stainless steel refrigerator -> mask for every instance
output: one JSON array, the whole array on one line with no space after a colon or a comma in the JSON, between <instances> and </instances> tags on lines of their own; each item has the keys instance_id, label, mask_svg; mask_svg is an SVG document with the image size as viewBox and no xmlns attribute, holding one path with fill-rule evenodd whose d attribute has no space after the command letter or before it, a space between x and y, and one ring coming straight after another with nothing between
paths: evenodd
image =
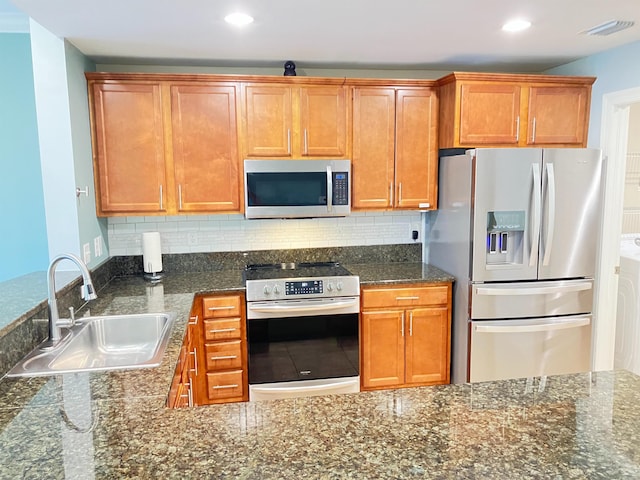
<instances>
[{"instance_id":1,"label":"stainless steel refrigerator","mask_svg":"<svg viewBox=\"0 0 640 480\"><path fill-rule=\"evenodd\" d=\"M441 156L439 167L439 209L431 215L429 229L428 262L455 275L452 335L452 382L459 383L588 371L591 366L591 336L595 264L601 223L603 162L600 151L591 149L474 149L458 155Z\"/></svg>"}]
</instances>

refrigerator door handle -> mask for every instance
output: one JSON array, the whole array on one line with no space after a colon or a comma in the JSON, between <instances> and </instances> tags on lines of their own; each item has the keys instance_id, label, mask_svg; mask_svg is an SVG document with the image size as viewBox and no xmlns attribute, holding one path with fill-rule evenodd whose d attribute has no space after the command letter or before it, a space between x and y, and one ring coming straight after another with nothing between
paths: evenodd
<instances>
[{"instance_id":1,"label":"refrigerator door handle","mask_svg":"<svg viewBox=\"0 0 640 480\"><path fill-rule=\"evenodd\" d=\"M554 168L552 163L546 163L546 173L548 189L547 188L548 211L548 218L545 245L545 250L543 260L543 266L548 266L550 261L550 257L552 249L552 245L554 232L555 218L556 197Z\"/></svg>"},{"instance_id":2,"label":"refrigerator door handle","mask_svg":"<svg viewBox=\"0 0 640 480\"><path fill-rule=\"evenodd\" d=\"M537 261L537 256L539 244L540 227L541 207L542 200L541 195L540 164L538 163L532 163L532 176L534 200L533 217L532 223L533 227L533 232L530 239L531 248L529 262L529 266L532 267L536 265Z\"/></svg>"},{"instance_id":3,"label":"refrigerator door handle","mask_svg":"<svg viewBox=\"0 0 640 480\"><path fill-rule=\"evenodd\" d=\"M568 285L554 285L538 287L506 288L489 288L477 287L476 290L477 295L500 296L531 295L562 293L589 290L593 288L592 284L589 280L588 282L579 282Z\"/></svg>"},{"instance_id":4,"label":"refrigerator door handle","mask_svg":"<svg viewBox=\"0 0 640 480\"><path fill-rule=\"evenodd\" d=\"M579 319L561 322L547 323L542 323L534 325L509 325L505 326L493 325L475 325L474 328L477 333L518 333L541 332L575 328L585 326L590 324L590 318L581 318Z\"/></svg>"}]
</instances>

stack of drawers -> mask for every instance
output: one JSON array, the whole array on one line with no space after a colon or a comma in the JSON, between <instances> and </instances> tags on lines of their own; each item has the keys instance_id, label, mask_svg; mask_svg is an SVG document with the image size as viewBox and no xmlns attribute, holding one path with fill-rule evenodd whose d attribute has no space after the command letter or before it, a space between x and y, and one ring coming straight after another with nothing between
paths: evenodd
<instances>
[{"instance_id":1,"label":"stack of drawers","mask_svg":"<svg viewBox=\"0 0 640 480\"><path fill-rule=\"evenodd\" d=\"M202 329L201 336L203 343L204 365L206 369L206 394L201 403L218 403L242 401L248 401L247 347L246 342L245 313L245 306L244 295L240 293L211 296L202 297Z\"/></svg>"}]
</instances>

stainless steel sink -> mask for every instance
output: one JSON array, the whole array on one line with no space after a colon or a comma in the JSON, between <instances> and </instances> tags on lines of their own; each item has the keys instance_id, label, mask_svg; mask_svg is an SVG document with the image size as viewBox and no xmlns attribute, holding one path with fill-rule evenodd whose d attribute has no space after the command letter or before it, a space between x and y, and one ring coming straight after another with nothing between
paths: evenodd
<instances>
[{"instance_id":1,"label":"stainless steel sink","mask_svg":"<svg viewBox=\"0 0 640 480\"><path fill-rule=\"evenodd\" d=\"M169 313L102 316L80 318L74 326L70 329L70 333L53 348L46 348L44 343L29 354L9 372L6 376L40 376L82 371L115 370L158 366L161 362L169 339L171 328L176 317L174 312Z\"/></svg>"}]
</instances>

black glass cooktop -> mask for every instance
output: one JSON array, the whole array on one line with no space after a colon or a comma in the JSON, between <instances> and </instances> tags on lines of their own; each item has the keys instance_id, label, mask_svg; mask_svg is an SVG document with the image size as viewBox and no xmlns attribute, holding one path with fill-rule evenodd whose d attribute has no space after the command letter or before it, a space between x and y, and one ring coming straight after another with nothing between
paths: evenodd
<instances>
[{"instance_id":1,"label":"black glass cooktop","mask_svg":"<svg viewBox=\"0 0 640 480\"><path fill-rule=\"evenodd\" d=\"M245 280L263 280L285 278L311 278L320 277L343 276L352 275L349 271L336 262L305 262L301 263L260 264L246 265L244 273Z\"/></svg>"}]
</instances>

